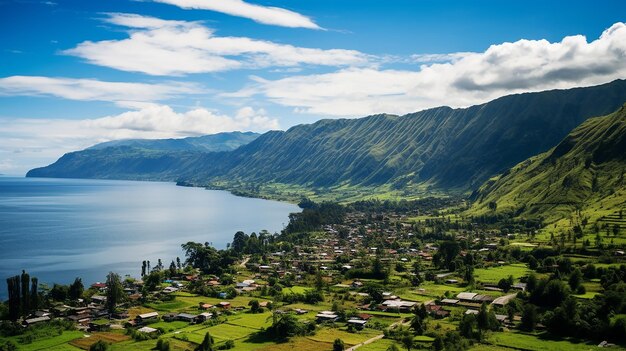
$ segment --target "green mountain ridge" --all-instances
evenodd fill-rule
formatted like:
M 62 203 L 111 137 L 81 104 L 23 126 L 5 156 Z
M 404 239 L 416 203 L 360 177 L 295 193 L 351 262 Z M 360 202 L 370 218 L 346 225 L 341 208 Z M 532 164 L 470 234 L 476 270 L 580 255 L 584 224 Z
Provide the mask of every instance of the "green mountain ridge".
M 611 217 L 626 207 L 626 104 L 617 111 L 607 116 L 589 119 L 571 132 L 556 146 L 550 150 L 520 163 L 501 175 L 491 179 L 471 196 L 474 201 L 470 213 L 475 215 L 501 213 L 507 213 L 516 217 L 533 218 L 541 218 L 550 223 L 565 218 L 572 218 L 572 213 L 577 218 L 593 221 Z
M 34 169 L 27 173 L 26 177 L 94 178 L 107 179 L 150 180 L 174 180 L 179 176 L 177 170 L 182 167 L 189 166 L 205 153 L 231 151 L 258 138 L 259 134 L 251 132 L 229 132 L 197 137 L 191 137 L 179 139 L 133 139 L 113 141 L 97 144 L 84 150 L 65 154 L 55 163 L 46 167 Z
M 505 96 L 484 104 L 461 109 L 439 107 L 401 116 L 383 114 L 356 119 L 321 120 L 312 124 L 294 126 L 286 131 L 271 131 L 232 151 L 173 155 L 159 155 L 143 158 L 136 154 L 124 155 L 122 150 L 115 154 L 86 150 L 65 155 L 52 165 L 30 171 L 27 176 L 141 179 L 181 181 L 186 184 L 216 187 L 259 195 L 257 188 L 272 184 L 302 192 L 314 189 L 315 193 L 329 192 L 334 196 L 349 189 L 358 188 L 374 189 L 365 193 L 375 195 L 378 190 L 395 191 L 408 195 L 424 191 L 466 192 L 478 187 L 489 178 L 532 156 L 552 148 L 575 127 L 588 118 L 609 113 L 626 101 L 626 81 L 619 80 L 599 86 Z
M 195 137 L 160 139 L 128 139 L 105 142 L 90 147 L 86 150 L 98 150 L 113 147 L 132 147 L 146 150 L 159 151 L 186 151 L 209 152 L 231 151 L 256 139 L 260 134 L 252 132 L 242 132 L 237 131 L 233 132 L 226 132 Z

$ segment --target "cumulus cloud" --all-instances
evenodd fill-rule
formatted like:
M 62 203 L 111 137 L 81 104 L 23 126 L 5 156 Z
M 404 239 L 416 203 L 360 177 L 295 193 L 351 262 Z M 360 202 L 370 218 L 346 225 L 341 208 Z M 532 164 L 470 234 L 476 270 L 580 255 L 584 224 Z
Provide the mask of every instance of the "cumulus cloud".
M 194 9 L 209 10 L 239 17 L 247 18 L 259 23 L 294 28 L 323 29 L 308 17 L 298 13 L 281 8 L 275 7 L 262 6 L 245 2 L 240 0 L 155 0 L 153 1 L 174 5 L 186 9 Z
M 82 149 L 100 142 L 133 138 L 149 139 L 166 138 L 177 138 L 240 130 L 261 132 L 280 128 L 277 119 L 268 116 L 265 110 L 248 107 L 241 108 L 232 116 L 222 114 L 203 108 L 197 108 L 182 112 L 177 112 L 167 105 L 143 104 L 141 109 L 101 118 L 79 120 L 57 119 L 5 119 L 0 126 L 0 173 L 22 174 L 30 168 L 51 163 L 64 153 Z M 19 152 L 19 158 L 14 157 Z
M 130 14 L 112 13 L 104 20 L 110 23 L 130 28 L 128 38 L 119 40 L 108 40 L 95 42 L 89 41 L 82 42 L 75 47 L 64 51 L 65 54 L 78 56 L 93 64 L 114 68 L 119 70 L 144 73 L 152 75 L 181 75 L 195 73 L 217 72 L 243 68 L 289 67 L 303 64 L 333 66 L 361 65 L 368 62 L 368 56 L 355 50 L 304 48 L 262 40 L 257 40 L 244 37 L 217 37 L 213 30 L 195 22 L 161 20 L 156 18 Z
M 186 83 L 169 83 L 153 84 L 122 82 L 111 82 L 89 79 L 56 78 L 37 76 L 11 76 L 0 79 L 0 95 L 11 96 L 53 96 L 71 100 L 120 101 L 157 101 L 184 94 L 191 94 L 200 92 L 199 87 Z
M 507 94 L 552 89 L 561 89 L 598 84 L 621 78 L 626 78 L 626 24 L 616 23 L 608 29 L 597 39 L 590 42 L 583 36 L 578 35 L 565 37 L 562 41 L 553 43 L 543 40 L 522 40 L 490 46 L 485 52 L 419 56 L 412 57 L 416 61 L 428 62 L 415 71 L 349 67 L 332 73 L 294 76 L 277 80 L 268 80 L 253 76 L 251 85 L 235 93 L 223 95 L 237 98 L 261 95 L 280 105 L 291 106 L 298 112 L 340 116 L 359 116 L 376 113 L 391 113 L 402 114 L 443 105 L 461 107 L 485 102 Z

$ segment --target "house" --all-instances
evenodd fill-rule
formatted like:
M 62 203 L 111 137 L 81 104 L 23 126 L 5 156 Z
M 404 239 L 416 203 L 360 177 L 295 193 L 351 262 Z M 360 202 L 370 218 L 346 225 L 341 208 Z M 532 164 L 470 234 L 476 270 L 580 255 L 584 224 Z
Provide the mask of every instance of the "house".
M 459 281 L 456 279 L 448 279 L 444 282 L 447 284 L 457 284 Z
M 515 298 L 516 298 L 517 294 L 511 294 L 503 296 L 497 298 L 494 300 L 493 300 L 492 304 L 498 306 L 503 307 L 506 305 Z
M 351 284 L 351 288 L 354 289 L 358 289 L 362 287 L 363 285 L 364 284 L 360 281 L 353 281 Z
M 338 320 L 339 316 L 333 312 L 329 311 L 322 311 L 316 315 L 316 318 L 318 323 L 329 322 L 334 322 Z
M 164 315 L 163 315 L 162 319 L 168 322 L 171 322 L 177 319 L 177 314 L 173 313 L 168 313 Z
M 436 318 L 444 318 L 450 315 L 450 311 L 444 310 L 442 306 L 434 304 L 427 304 L 429 305 L 425 305 L 426 311 L 432 316 Z
M 135 319 L 137 323 L 137 324 L 141 324 L 158 319 L 159 315 L 158 312 L 148 312 L 150 313 L 146 313 L 138 315 Z
M 157 329 L 145 326 L 143 327 L 138 329 L 137 332 L 148 334 L 156 333 L 158 331 Z
M 458 294 L 457 294 L 456 298 L 464 302 L 473 302 L 475 297 L 479 294 L 475 293 L 467 292 L 462 292 Z
M 494 299 L 492 296 L 487 295 L 478 294 L 474 297 L 473 302 L 481 303 L 486 302 L 486 303 L 490 303 L 495 300 Z
M 303 309 L 298 309 L 300 308 L 293 310 L 295 311 L 297 315 L 302 315 L 308 313 L 308 311 Z
M 457 305 L 460 301 L 457 299 L 446 299 L 448 298 L 440 300 L 442 301 L 440 302 L 445 305 Z
M 527 284 L 525 283 L 516 283 L 511 286 L 511 289 L 523 291 L 526 291 Z
M 178 320 L 187 322 L 192 323 L 195 321 L 198 316 L 196 315 L 185 313 L 181 313 L 176 316 L 177 321 Z
M 203 310 L 207 310 L 211 308 L 216 307 L 214 305 L 206 303 L 200 302 L 199 305 L 199 309 Z
M 96 304 L 105 304 L 107 300 L 108 299 L 104 296 L 98 295 L 94 295 L 91 297 L 91 301 Z
M 204 312 L 204 313 L 199 314 L 196 319 L 198 323 L 201 323 L 206 321 L 212 318 L 213 317 L 213 313 Z
M 368 321 L 354 318 L 352 318 L 347 321 L 348 325 L 351 325 L 355 327 L 356 329 L 360 330 L 364 328 Z
M 357 315 L 359 319 L 363 320 L 367 320 L 366 321 L 372 318 L 373 316 L 369 314 L 363 313 Z
M 164 288 L 162 292 L 166 294 L 168 294 L 178 291 L 179 289 L 175 287 L 171 286 Z
M 416 302 L 406 301 L 399 299 L 396 299 L 392 300 L 387 300 L 382 303 L 381 307 L 384 311 L 389 309 L 399 311 L 410 311 L 410 309 L 414 307 L 417 303 Z
M 40 323 L 49 321 L 52 319 L 48 316 L 44 316 L 40 317 L 37 317 L 24 320 L 23 325 L 25 326 L 29 326 Z
M 225 309 L 230 309 L 231 307 L 231 306 L 230 302 L 220 302 L 218 305 L 218 307 Z

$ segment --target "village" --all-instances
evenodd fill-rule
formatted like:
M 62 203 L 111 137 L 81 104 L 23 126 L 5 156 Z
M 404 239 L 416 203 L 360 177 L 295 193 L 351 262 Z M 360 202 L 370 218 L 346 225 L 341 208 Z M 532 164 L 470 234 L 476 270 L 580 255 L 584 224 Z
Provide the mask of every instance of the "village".
M 66 350 L 91 349 L 97 344 L 112 350 L 148 350 L 155 349 L 192 350 L 201 348 L 207 334 L 214 349 L 259 350 L 367 350 L 454 349 L 480 349 L 499 350 L 522 349 L 557 349 L 562 346 L 581 350 L 600 346 L 620 349 L 614 343 L 606 341 L 590 344 L 567 338 L 540 340 L 536 336 L 547 332 L 548 326 L 535 315 L 530 322 L 525 302 L 532 298 L 528 285 L 535 289 L 540 280 L 561 272 L 564 262 L 548 257 L 537 263 L 531 252 L 553 249 L 552 242 L 539 239 L 535 228 L 520 227 L 518 232 L 470 223 L 453 212 L 415 211 L 361 211 L 347 210 L 340 223 L 319 224 L 316 230 L 286 232 L 280 235 L 236 233 L 228 255 L 200 244 L 188 245 L 186 263 L 163 268 L 161 263 L 136 279 L 129 276 L 118 279 L 124 295 L 117 297 L 112 309 L 108 299 L 110 287 L 105 283 L 95 283 L 86 287 L 79 299 L 49 300 L 46 308 L 37 309 L 21 320 L 25 330 L 36 330 L 67 321 L 73 325 L 52 338 L 34 335 L 30 343 L 23 343 L 19 335 L 11 338 L 21 349 L 37 350 L 42 343 L 49 348 Z M 597 278 L 582 279 L 571 296 L 582 301 L 591 299 L 603 291 Z M 623 251 L 615 248 L 609 266 L 619 267 L 623 262 Z M 596 259 L 590 256 L 589 261 L 568 259 L 568 265 L 584 268 Z M 281 323 L 292 323 L 294 329 L 276 327 Z M 480 324 L 482 319 L 493 320 L 488 324 Z M 216 265 L 205 260 L 215 260 Z

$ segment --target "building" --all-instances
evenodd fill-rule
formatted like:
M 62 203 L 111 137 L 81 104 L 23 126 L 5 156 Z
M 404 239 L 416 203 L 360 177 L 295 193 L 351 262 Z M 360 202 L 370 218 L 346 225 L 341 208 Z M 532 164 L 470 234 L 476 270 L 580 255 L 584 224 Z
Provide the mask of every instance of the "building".
M 318 323 L 329 322 L 334 322 L 338 320 L 339 316 L 333 312 L 329 311 L 322 311 L 316 315 L 316 319 Z
M 151 312 L 147 313 L 138 315 L 135 319 L 137 324 L 141 324 L 146 323 L 150 321 L 155 321 L 157 320 L 159 316 L 158 312 Z
M 352 318 L 347 321 L 348 325 L 351 325 L 355 327 L 356 329 L 360 330 L 364 328 L 368 321 L 354 318 Z
M 178 320 L 183 321 L 191 323 L 195 322 L 198 316 L 196 315 L 185 313 L 181 313 L 176 316 L 177 321 Z

